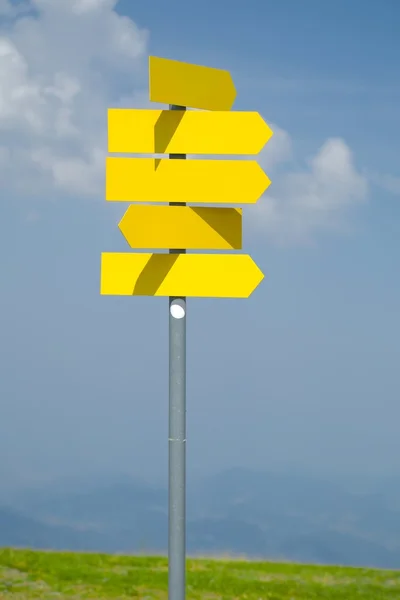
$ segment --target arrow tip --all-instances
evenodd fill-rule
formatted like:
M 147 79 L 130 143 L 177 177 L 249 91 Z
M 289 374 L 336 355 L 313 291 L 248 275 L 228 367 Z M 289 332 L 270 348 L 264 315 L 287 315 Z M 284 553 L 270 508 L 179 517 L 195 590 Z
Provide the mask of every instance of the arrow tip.
M 252 258 L 250 256 L 250 258 L 252 262 L 254 277 L 253 282 L 253 287 L 249 294 L 249 296 L 253 293 L 263 280 L 265 276 L 264 274 Z
M 262 127 L 262 131 L 263 141 L 260 150 L 261 151 L 268 142 L 269 142 L 273 135 L 273 132 L 269 126 L 264 119 L 260 116 L 263 124 Z
M 263 195 L 271 184 L 271 181 L 267 175 L 258 162 L 256 162 L 257 172 L 255 173 L 254 182 L 256 201 Z
M 231 75 L 228 71 L 154 56 L 149 56 L 149 92 L 151 101 L 184 106 L 197 109 L 227 111 L 231 109 L 236 97 L 236 90 Z
M 236 87 L 235 87 L 233 79 L 230 72 L 228 71 L 224 71 L 225 74 L 226 72 L 227 93 L 224 105 L 226 107 L 221 109 L 222 110 L 231 110 L 236 99 L 237 93 Z

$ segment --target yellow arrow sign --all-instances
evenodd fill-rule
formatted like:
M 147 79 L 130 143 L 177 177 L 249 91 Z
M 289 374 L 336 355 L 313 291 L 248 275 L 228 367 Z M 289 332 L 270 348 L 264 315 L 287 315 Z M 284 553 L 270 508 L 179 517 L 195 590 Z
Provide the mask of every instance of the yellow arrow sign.
M 163 248 L 180 249 L 242 249 L 242 210 L 233 208 L 205 208 L 178 206 L 130 205 L 118 226 L 132 248 L 150 248 L 159 249 Z
M 108 153 L 152 153 L 163 154 L 167 153 L 190 154 L 258 154 L 274 133 L 257 112 L 229 112 L 225 111 L 211 112 L 158 110 L 114 109 L 108 109 Z
M 179 296 L 247 298 L 264 278 L 263 274 L 249 255 L 229 254 L 168 254 L 136 253 L 101 253 L 101 277 L 100 294 L 105 295 Z
M 168 159 L 107 157 L 106 162 L 106 201 L 117 201 L 207 203 L 224 203 L 228 204 L 247 203 L 256 203 L 270 184 L 270 180 L 256 161 L 244 160 L 174 160 Z
M 231 110 L 236 96 L 236 91 L 230 74 L 228 71 L 157 57 L 149 56 L 149 65 L 150 99 L 153 102 L 169 104 L 207 110 Z

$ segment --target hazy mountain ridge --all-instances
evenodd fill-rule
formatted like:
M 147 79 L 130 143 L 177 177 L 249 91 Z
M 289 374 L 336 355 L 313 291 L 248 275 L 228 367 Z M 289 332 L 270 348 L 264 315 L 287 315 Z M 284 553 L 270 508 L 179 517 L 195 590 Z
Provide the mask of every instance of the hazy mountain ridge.
M 187 537 L 188 551 L 193 554 L 226 552 L 309 562 L 400 568 L 400 511 L 392 509 L 396 486 L 392 481 L 388 486 L 389 491 L 354 493 L 346 491 L 338 485 L 301 475 L 258 473 L 243 469 L 234 469 L 189 485 L 187 507 L 188 526 Z M 9 508 L 0 509 L 0 545 L 96 550 L 110 552 L 165 551 L 167 547 L 167 490 L 127 479 L 109 485 L 75 492 L 25 491 L 14 496 L 12 512 Z

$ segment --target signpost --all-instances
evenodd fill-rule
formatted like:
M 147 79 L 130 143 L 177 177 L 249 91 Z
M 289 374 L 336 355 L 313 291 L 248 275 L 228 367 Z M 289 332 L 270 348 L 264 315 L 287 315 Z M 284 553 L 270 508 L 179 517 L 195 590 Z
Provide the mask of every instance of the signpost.
M 154 102 L 206 110 L 212 110 L 229 111 L 232 107 L 237 94 L 230 73 L 226 71 L 158 57 L 149 56 L 149 84 L 150 100 Z
M 169 291 L 169 429 L 168 446 L 169 450 L 168 489 L 168 599 L 185 600 L 186 580 L 186 294 L 176 290 Z M 180 260 L 186 256 L 186 249 L 169 249 L 170 255 L 173 260 Z M 186 154 L 169 154 L 170 159 L 176 159 L 180 161 L 186 159 Z M 173 111 L 186 110 L 178 105 L 170 104 L 169 108 Z M 178 209 L 182 209 L 183 205 L 177 204 Z M 176 202 L 169 205 L 175 206 Z
M 166 248 L 181 249 L 207 249 L 211 248 L 224 250 L 241 249 L 242 245 L 242 209 L 232 208 L 211 208 L 188 206 L 165 206 L 141 205 L 130 205 L 119 225 L 120 229 L 131 248 L 149 248 L 162 249 Z
M 102 253 L 101 268 L 102 273 L 101 282 L 101 294 L 106 295 L 127 295 L 205 297 L 244 298 L 248 297 L 264 277 L 260 270 L 249 255 L 243 254 L 197 254 L 133 253 Z
M 257 162 L 252 160 L 218 160 L 206 159 L 178 160 L 142 158 L 107 157 L 106 162 L 106 200 L 130 202 L 137 200 L 143 202 L 177 202 L 238 204 L 239 203 L 256 203 L 269 185 L 270 181 Z
M 207 112 L 195 111 L 123 109 L 108 110 L 108 153 L 171 153 L 253 155 L 258 154 L 272 136 L 272 132 L 258 112 L 237 112 L 221 111 Z
M 110 153 L 142 153 L 169 154 L 169 158 L 142 158 L 108 157 L 106 161 L 106 200 L 126 202 L 157 202 L 163 205 L 131 204 L 118 226 L 131 248 L 165 250 L 169 252 L 101 253 L 100 293 L 104 295 L 161 296 L 169 297 L 169 533 L 168 546 L 169 568 L 169 600 L 185 600 L 185 541 L 186 435 L 186 297 L 218 297 L 247 298 L 265 277 L 249 255 L 221 253 L 216 254 L 186 253 L 186 250 L 240 250 L 242 246 L 242 209 L 228 206 L 256 202 L 270 185 L 270 180 L 255 160 L 187 159 L 186 154 L 257 154 L 271 137 L 273 133 L 257 112 L 229 112 L 237 95 L 230 74 L 226 71 L 155 57 L 149 57 L 150 101 L 168 103 L 170 110 L 109 109 L 108 114 L 108 149 Z M 187 203 L 204 204 L 223 204 L 223 207 L 187 206 Z M 207 112 L 187 111 L 185 107 L 199 109 Z

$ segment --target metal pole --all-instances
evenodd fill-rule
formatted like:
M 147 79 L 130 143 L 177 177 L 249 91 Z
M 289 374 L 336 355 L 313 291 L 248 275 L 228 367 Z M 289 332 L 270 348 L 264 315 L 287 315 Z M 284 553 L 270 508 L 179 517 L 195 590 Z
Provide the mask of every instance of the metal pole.
M 169 304 L 169 521 L 168 544 L 168 600 L 185 600 L 186 558 L 186 298 L 169 297 Z M 186 154 L 170 154 L 169 159 L 186 159 Z M 185 110 L 184 106 L 170 105 L 170 110 Z M 185 253 L 185 249 L 180 250 L 170 250 L 170 253 Z M 183 203 L 169 203 L 175 205 L 183 206 Z

